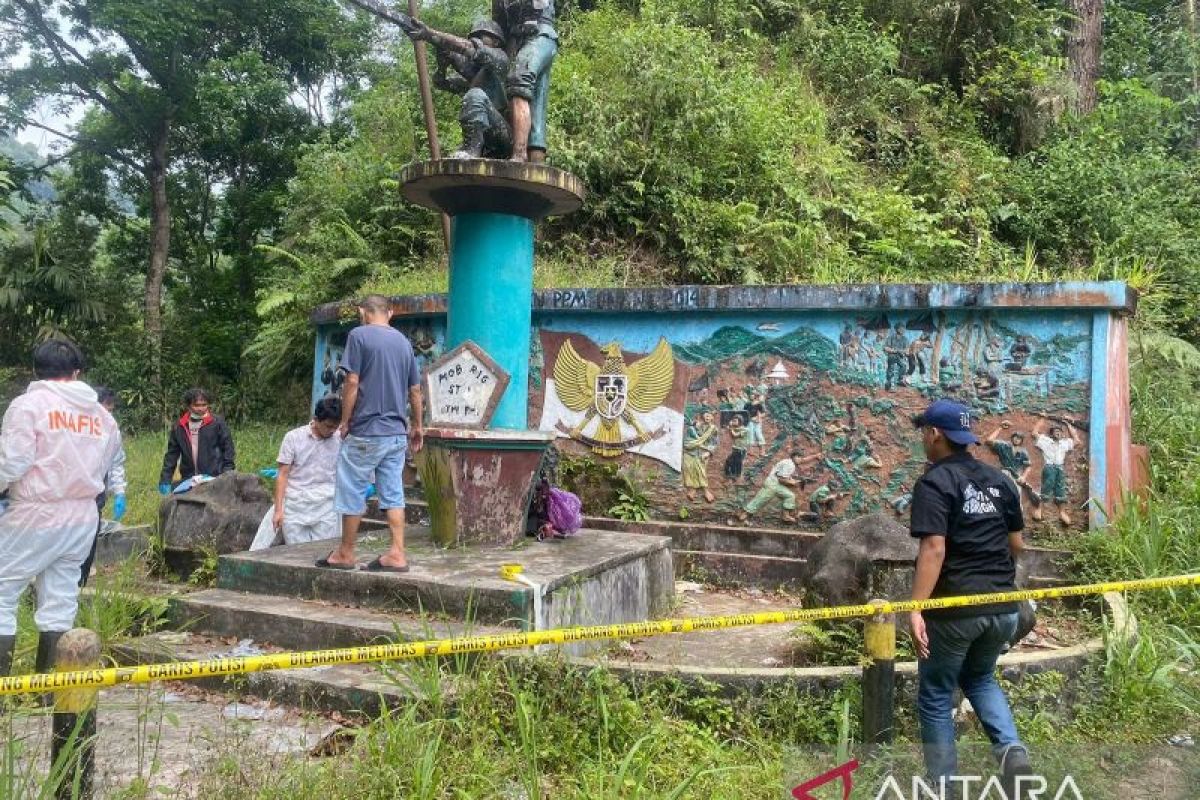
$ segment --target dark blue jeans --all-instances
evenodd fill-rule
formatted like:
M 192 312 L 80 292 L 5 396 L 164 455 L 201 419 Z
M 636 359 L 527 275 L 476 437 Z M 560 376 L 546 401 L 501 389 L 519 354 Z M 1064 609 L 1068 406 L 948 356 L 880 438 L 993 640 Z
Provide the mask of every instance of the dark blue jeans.
M 927 614 L 925 619 L 930 651 L 929 658 L 919 661 L 918 711 L 927 773 L 933 779 L 957 774 L 957 756 L 953 718 L 955 688 L 960 688 L 971 704 L 998 756 L 1009 746 L 1020 743 L 1009 705 L 995 678 L 995 666 L 1004 646 L 1016 631 L 1019 616 L 1014 612 L 942 620 Z

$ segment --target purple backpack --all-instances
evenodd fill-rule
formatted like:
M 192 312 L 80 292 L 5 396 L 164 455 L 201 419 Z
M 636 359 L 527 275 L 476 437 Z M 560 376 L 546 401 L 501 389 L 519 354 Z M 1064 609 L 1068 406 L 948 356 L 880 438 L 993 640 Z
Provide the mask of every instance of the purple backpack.
M 548 520 L 555 530 L 562 534 L 573 534 L 581 528 L 583 523 L 581 510 L 582 506 L 581 500 L 573 493 L 551 486 L 547 506 L 547 512 Z

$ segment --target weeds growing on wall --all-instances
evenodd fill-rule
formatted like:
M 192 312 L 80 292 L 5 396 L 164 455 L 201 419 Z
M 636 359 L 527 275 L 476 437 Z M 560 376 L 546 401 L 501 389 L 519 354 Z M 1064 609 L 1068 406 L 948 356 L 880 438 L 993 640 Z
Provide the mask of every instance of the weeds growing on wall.
M 585 515 L 605 515 L 618 500 L 620 482 L 616 463 L 586 456 L 574 456 L 563 453 L 558 463 L 558 479 L 563 488 L 573 492 L 580 497 Z

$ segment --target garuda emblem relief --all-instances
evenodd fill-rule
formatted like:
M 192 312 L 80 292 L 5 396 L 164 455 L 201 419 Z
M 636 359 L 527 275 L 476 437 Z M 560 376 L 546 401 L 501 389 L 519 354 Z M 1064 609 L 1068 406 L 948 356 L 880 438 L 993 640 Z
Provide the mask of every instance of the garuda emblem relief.
M 567 409 L 585 414 L 578 423 L 569 428 L 560 422 L 555 426 L 560 432 L 587 445 L 599 456 L 618 457 L 630 448 L 649 442 L 666 434 L 666 428 L 660 427 L 648 432 L 638 418 L 638 414 L 649 414 L 663 404 L 670 392 L 675 378 L 675 366 L 672 350 L 665 338 L 660 338 L 659 343 L 648 356 L 626 365 L 619 343 L 611 342 L 602 349 L 604 359 L 602 364 L 593 363 L 580 356 L 569 340 L 563 343 L 552 370 L 558 399 Z

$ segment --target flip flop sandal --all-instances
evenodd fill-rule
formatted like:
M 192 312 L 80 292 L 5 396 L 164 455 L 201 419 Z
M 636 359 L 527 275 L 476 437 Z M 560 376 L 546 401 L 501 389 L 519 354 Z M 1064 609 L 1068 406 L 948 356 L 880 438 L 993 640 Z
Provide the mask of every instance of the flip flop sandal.
M 364 571 L 374 572 L 397 573 L 406 573 L 410 570 L 408 565 L 400 567 L 386 565 L 381 562 L 380 558 L 377 558 L 372 561 L 363 567 Z
M 357 570 L 357 564 L 353 565 L 329 562 L 328 555 L 314 562 L 316 567 L 337 570 L 348 571 Z M 332 551 L 328 554 L 332 556 Z

